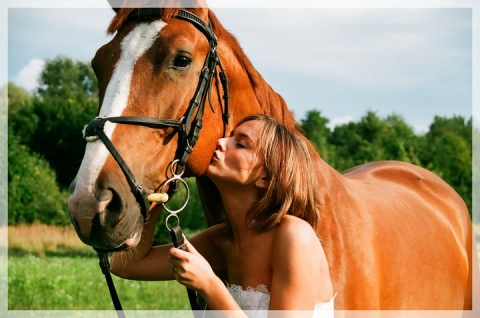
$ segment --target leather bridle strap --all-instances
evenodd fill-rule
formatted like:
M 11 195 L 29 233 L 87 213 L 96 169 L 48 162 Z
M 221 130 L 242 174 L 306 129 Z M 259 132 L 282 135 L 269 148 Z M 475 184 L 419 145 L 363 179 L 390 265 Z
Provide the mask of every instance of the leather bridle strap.
M 110 271 L 110 266 L 107 253 L 96 251 L 99 258 L 99 264 L 103 274 L 104 274 L 114 307 L 117 313 L 118 318 L 125 318 L 125 315 L 115 287 L 113 281 Z
M 112 117 L 108 118 L 104 117 L 95 117 L 86 127 L 84 133 L 86 138 L 98 136 L 103 142 L 122 170 L 133 192 L 136 199 L 140 206 L 141 213 L 145 221 L 147 221 L 149 217 L 149 213 L 150 203 L 147 198 L 147 194 L 140 183 L 136 179 L 132 172 L 122 157 L 104 131 L 104 126 L 107 121 L 136 124 L 143 123 L 136 118 L 135 121 L 130 121 L 128 117 Z M 147 123 L 151 125 L 152 121 L 148 119 Z
M 106 121 L 119 124 L 139 125 L 154 128 L 175 128 L 179 134 L 179 142 L 176 157 L 178 161 L 177 170 L 183 170 L 190 154 L 198 139 L 205 107 L 206 99 L 212 87 L 212 81 L 218 66 L 220 70 L 219 75 L 224 94 L 223 99 L 224 103 L 222 111 L 223 135 L 225 135 L 230 116 L 229 109 L 228 78 L 218 56 L 217 47 L 217 39 L 210 26 L 204 23 L 199 17 L 185 10 L 179 10 L 176 18 L 190 22 L 207 37 L 209 48 L 194 96 L 192 98 L 185 114 L 180 120 L 172 119 L 127 116 L 115 117 L 98 117 L 92 120 L 85 128 L 84 137 L 87 141 L 93 141 L 100 138 L 121 168 L 141 208 L 141 212 L 145 222 L 149 217 L 150 203 L 147 198 L 147 194 L 140 183 L 136 179 L 124 160 L 104 131 Z M 102 271 L 105 276 L 112 299 L 119 318 L 125 317 L 110 273 L 107 251 L 96 250 L 98 254 Z M 147 19 L 161 16 L 161 8 L 143 8 L 136 9 L 129 15 L 128 19 Z M 190 302 L 195 315 L 195 311 L 201 308 L 195 298 L 195 292 L 187 289 Z M 171 235 L 174 243 L 182 236 L 180 228 Z

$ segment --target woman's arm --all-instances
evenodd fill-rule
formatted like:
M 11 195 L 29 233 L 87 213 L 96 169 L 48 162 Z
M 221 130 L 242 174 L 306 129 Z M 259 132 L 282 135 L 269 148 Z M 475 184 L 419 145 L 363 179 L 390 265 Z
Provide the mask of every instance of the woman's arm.
M 175 278 L 172 272 L 172 265 L 169 259 L 169 251 L 173 248 L 173 244 L 162 245 L 158 246 L 152 246 L 154 233 L 157 221 L 159 220 L 161 209 L 156 207 L 151 213 L 148 222 L 144 226 L 139 243 L 135 248 L 127 252 L 117 252 L 112 254 L 110 265 L 112 273 L 123 278 L 135 280 L 173 280 Z M 225 261 L 219 245 L 225 235 L 226 231 L 224 225 L 215 225 L 201 232 L 190 239 L 191 243 L 208 262 L 215 271 L 225 269 Z
M 298 218 L 291 216 L 287 216 L 281 223 L 275 234 L 274 245 L 271 262 L 272 266 L 272 280 L 271 291 L 270 310 L 313 310 L 317 301 L 328 301 L 333 296 L 333 292 L 326 257 L 319 240 L 315 233 L 309 224 Z

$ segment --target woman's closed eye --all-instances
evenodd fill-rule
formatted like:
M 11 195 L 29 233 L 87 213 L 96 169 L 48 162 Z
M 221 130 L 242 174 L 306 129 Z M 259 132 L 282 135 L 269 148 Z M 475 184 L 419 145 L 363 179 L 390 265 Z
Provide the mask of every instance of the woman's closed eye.
M 239 148 L 247 148 L 244 142 L 236 142 L 236 146 Z

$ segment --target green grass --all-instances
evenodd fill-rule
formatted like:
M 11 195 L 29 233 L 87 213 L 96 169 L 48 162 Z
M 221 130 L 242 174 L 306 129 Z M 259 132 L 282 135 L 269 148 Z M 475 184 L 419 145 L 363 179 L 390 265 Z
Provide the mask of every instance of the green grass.
M 50 256 L 44 257 L 39 257 L 31 255 L 8 256 L 8 310 L 112 310 L 113 306 L 104 277 L 98 265 L 97 257 Z M 159 282 L 130 281 L 113 277 L 118 294 L 124 310 L 189 310 L 188 299 L 185 288 L 176 281 Z
M 62 228 L 39 225 L 14 227 L 8 228 L 8 310 L 113 310 L 113 306 L 105 280 L 98 264 L 98 259 L 92 249 L 81 243 L 72 229 L 68 227 Z M 186 289 L 176 281 L 160 282 L 128 281 L 113 276 L 114 282 L 124 310 L 190 310 Z M 480 259 L 480 235 L 477 235 L 477 251 Z M 0 288 L 1 301 L 7 299 Z M 0 278 L 0 282 L 4 287 L 5 282 Z M 0 252 L 0 258 L 5 255 Z M 0 248 L 4 247 L 0 241 Z M 7 262 L 0 262 L 1 266 Z M 4 304 L 0 303 L 0 310 Z
M 60 227 L 39 224 L 8 227 L 8 310 L 114 310 L 105 279 L 98 264 L 98 258 L 92 249 L 81 242 L 71 226 Z M 112 276 L 124 310 L 190 310 L 186 288 L 175 281 L 163 282 L 129 281 Z

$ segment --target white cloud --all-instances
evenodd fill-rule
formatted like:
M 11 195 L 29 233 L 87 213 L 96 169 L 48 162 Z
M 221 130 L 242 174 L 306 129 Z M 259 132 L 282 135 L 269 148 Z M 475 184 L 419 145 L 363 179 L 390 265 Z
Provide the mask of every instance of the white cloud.
M 255 16 L 248 23 L 238 22 L 232 18 L 232 28 L 238 36 L 247 52 L 254 60 L 254 64 L 262 67 L 264 71 L 281 68 L 288 72 L 296 74 L 308 74 L 313 77 L 352 85 L 366 89 L 386 89 L 393 91 L 422 86 L 438 78 L 445 78 L 459 69 L 458 65 L 450 67 L 453 63 L 468 61 L 471 48 L 466 41 L 471 38 L 470 32 L 471 22 L 468 18 L 468 10 L 402 9 L 273 9 L 250 13 Z M 261 14 L 261 18 L 256 17 Z
M 45 61 L 37 58 L 33 58 L 35 59 L 30 60 L 28 64 L 21 69 L 19 73 L 15 77 L 14 83 L 18 85 L 29 91 L 32 91 L 38 87 L 38 83 L 39 77 L 42 71 L 45 64 Z
M 349 123 L 353 121 L 353 117 L 351 116 L 345 116 L 341 117 L 335 118 L 329 121 L 328 126 L 330 130 L 332 130 L 337 126 L 338 126 Z

